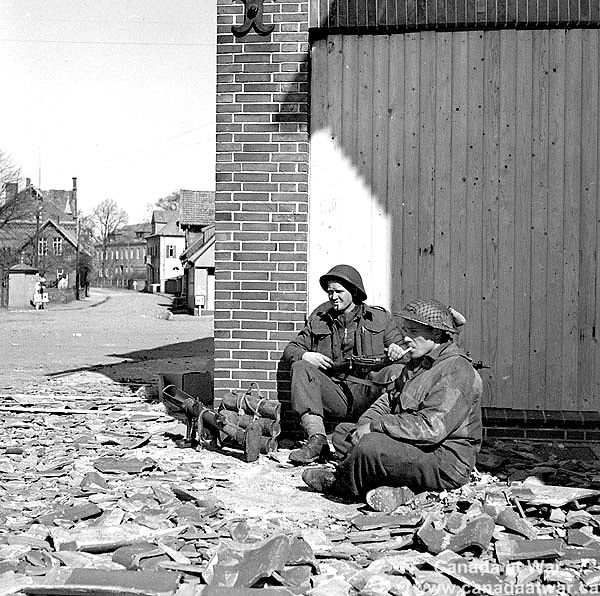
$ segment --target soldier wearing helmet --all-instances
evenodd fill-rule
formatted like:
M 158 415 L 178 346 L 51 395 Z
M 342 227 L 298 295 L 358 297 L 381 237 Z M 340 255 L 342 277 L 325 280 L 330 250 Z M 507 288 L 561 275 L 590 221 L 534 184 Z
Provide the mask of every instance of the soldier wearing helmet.
M 341 264 L 334 267 L 320 278 L 320 285 L 328 296 L 328 301 L 315 309 L 308 318 L 306 325 L 286 348 L 282 357 L 292 363 L 291 398 L 292 408 L 299 416 L 308 440 L 304 446 L 290 453 L 290 461 L 297 465 L 305 465 L 330 454 L 325 432 L 324 416 L 356 420 L 383 390 L 384 384 L 401 371 L 402 364 L 394 364 L 372 376 L 371 381 L 366 383 L 361 379 L 338 370 L 337 364 L 352 356 L 364 356 L 371 357 L 387 354 L 390 360 L 397 361 L 407 352 L 400 347 L 403 337 L 390 312 L 380 307 L 369 306 L 364 303 L 367 297 L 360 273 L 353 267 Z
M 342 423 L 336 427 L 333 438 L 334 445 L 343 458 L 335 470 L 324 468 L 306 469 L 303 480 L 313 489 L 355 499 L 364 499 L 378 510 L 392 511 L 406 495 L 405 488 L 418 492 L 457 488 L 468 481 L 480 448 L 482 432 L 480 404 L 482 381 L 467 355 L 454 341 L 459 329 L 466 321 L 460 313 L 438 301 L 420 299 L 409 302 L 399 314 L 402 318 L 405 340 L 412 348 L 409 361 L 396 381 L 393 390 L 383 394 L 360 418 L 357 424 Z

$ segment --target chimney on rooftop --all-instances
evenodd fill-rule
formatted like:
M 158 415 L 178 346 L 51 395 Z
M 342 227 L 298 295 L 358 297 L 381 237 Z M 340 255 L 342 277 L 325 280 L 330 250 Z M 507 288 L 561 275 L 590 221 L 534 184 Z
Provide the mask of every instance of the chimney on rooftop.
M 77 200 L 77 177 L 73 177 L 72 180 L 72 204 L 73 216 L 76 220 L 78 211 Z

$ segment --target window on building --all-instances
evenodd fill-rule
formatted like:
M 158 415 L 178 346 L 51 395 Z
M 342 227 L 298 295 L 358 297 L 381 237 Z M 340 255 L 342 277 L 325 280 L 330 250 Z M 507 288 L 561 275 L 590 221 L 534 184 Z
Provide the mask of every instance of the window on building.
M 119 250 L 115 250 L 115 259 L 118 260 L 119 258 Z
M 53 251 L 54 255 L 62 255 L 63 253 L 63 239 L 60 237 L 54 237 L 52 242 L 53 246 Z
M 175 245 L 166 245 L 166 254 L 167 258 L 173 258 L 176 256 L 175 251 L 176 253 L 176 249 Z
M 48 250 L 47 239 L 45 238 L 39 238 L 38 241 L 38 254 L 39 256 L 43 256 L 48 254 Z
M 133 260 L 134 258 L 134 250 L 132 247 L 130 250 L 130 259 Z

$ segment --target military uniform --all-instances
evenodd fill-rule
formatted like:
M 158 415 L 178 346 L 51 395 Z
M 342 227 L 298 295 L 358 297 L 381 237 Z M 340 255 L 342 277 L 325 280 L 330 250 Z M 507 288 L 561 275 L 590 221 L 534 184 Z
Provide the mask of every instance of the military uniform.
M 283 359 L 291 362 L 291 396 L 292 408 L 300 417 L 301 423 L 308 437 L 307 443 L 300 449 L 291 451 L 289 459 L 292 463 L 303 465 L 330 454 L 325 434 L 324 416 L 346 419 L 356 419 L 384 389 L 379 391 L 339 369 L 336 374 L 336 366 L 351 356 L 381 356 L 390 344 L 402 341 L 402 335 L 396 326 L 392 315 L 383 308 L 364 305 L 367 296 L 360 273 L 350 265 L 337 265 L 319 279 L 320 285 L 329 295 L 330 301 L 319 306 L 309 317 L 306 325 L 284 351 Z M 402 366 L 396 365 L 374 374 L 374 380 L 382 384 L 393 376 Z M 331 362 L 323 360 L 323 356 L 329 358 L 335 366 L 328 368 Z M 307 352 L 314 355 L 304 359 Z M 314 354 L 320 354 L 315 360 Z
M 338 363 L 351 356 L 376 356 L 384 354 L 384 350 L 392 343 L 402 343 L 402 335 L 396 326 L 392 315 L 382 307 L 359 304 L 351 312 L 338 315 L 328 302 L 319 306 L 309 317 L 306 325 L 292 342 L 285 349 L 283 357 L 292 363 L 291 401 L 293 410 L 300 416 L 308 412 L 322 416 L 355 419 L 362 414 L 383 390 L 355 382 L 344 375 L 331 375 L 302 360 L 302 356 L 306 351 L 322 353 Z M 404 365 L 392 365 L 372 376 L 379 383 L 383 383 L 401 370 Z
M 342 423 L 336 427 L 333 439 L 335 448 L 346 457 L 338 467 L 333 492 L 354 497 L 364 496 L 371 489 L 381 485 L 406 486 L 415 492 L 456 488 L 468 482 L 481 442 L 482 432 L 480 402 L 483 383 L 467 356 L 457 345 L 450 341 L 440 346 L 425 356 L 409 363 L 396 383 L 396 389 L 381 396 L 359 419 L 358 425 L 369 424 L 370 432 L 362 437 L 357 446 L 352 446 L 350 435 L 355 425 Z

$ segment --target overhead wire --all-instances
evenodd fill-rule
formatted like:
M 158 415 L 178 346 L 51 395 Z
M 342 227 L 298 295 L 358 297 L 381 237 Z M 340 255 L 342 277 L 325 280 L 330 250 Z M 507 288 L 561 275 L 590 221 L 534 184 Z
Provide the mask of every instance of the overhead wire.
M 50 40 L 30 39 L 0 38 L 0 42 L 11 43 L 45 43 L 52 44 L 75 45 L 109 45 L 142 46 L 168 46 L 201 47 L 213 47 L 215 44 L 211 42 L 192 42 L 188 43 L 174 42 L 132 42 L 110 41 L 91 41 L 87 40 L 83 41 L 69 40 Z
M 143 152 L 150 151 L 156 147 L 201 129 L 211 125 L 215 125 L 215 121 L 208 121 L 197 127 L 192 128 L 173 136 L 125 153 L 102 160 L 104 163 L 108 163 L 122 159 L 129 158 Z M 180 150 L 191 147 L 195 145 L 202 144 L 212 137 L 207 137 L 201 141 L 179 148 L 173 148 L 171 152 Z

